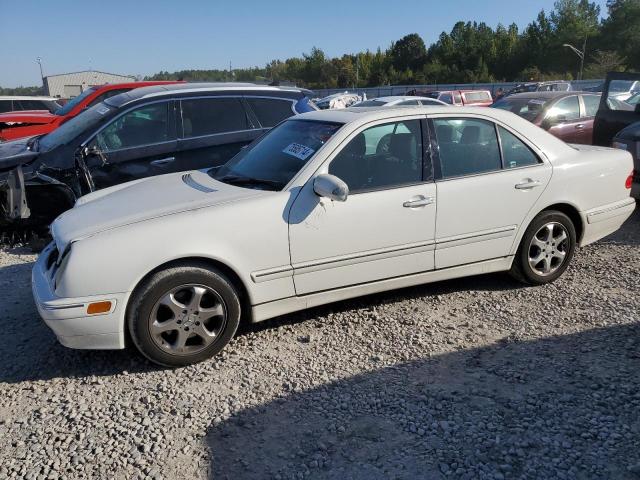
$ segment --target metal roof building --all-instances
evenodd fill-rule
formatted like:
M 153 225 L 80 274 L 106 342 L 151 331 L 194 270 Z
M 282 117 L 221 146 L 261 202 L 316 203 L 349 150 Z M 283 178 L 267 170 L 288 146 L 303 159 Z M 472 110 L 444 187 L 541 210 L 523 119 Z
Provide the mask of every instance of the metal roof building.
M 84 71 L 62 74 L 45 76 L 43 80 L 46 94 L 53 97 L 68 98 L 72 98 L 79 95 L 86 89 L 92 86 L 110 83 L 119 83 L 136 81 L 134 77 L 114 74 L 92 70 L 90 71 Z

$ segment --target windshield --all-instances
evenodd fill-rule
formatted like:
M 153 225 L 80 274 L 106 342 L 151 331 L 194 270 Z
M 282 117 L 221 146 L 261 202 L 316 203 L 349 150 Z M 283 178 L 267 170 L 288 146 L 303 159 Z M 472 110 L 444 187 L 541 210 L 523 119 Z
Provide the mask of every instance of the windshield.
M 500 100 L 491 105 L 491 107 L 509 111 L 518 115 L 530 121 L 534 120 L 539 115 L 546 105 L 547 101 L 540 99 L 507 97 Z
M 226 183 L 252 187 L 279 190 L 283 188 L 333 135 L 343 124 L 303 120 L 289 120 L 277 126 L 260 139 L 240 152 L 217 171 L 210 170 L 209 174 L 214 178 Z
M 68 143 L 81 133 L 98 125 L 104 118 L 108 117 L 113 108 L 102 102 L 82 112 L 78 115 L 72 118 L 50 133 L 42 137 L 39 142 L 39 149 L 42 151 L 48 151 L 60 145 Z
M 373 107 L 382 106 L 386 104 L 387 102 L 382 101 L 378 100 L 367 100 L 358 103 L 353 106 L 356 107 Z
M 78 96 L 73 98 L 67 102 L 64 106 L 55 111 L 55 114 L 61 116 L 67 115 L 72 109 L 95 91 L 97 87 L 91 87 L 83 92 Z

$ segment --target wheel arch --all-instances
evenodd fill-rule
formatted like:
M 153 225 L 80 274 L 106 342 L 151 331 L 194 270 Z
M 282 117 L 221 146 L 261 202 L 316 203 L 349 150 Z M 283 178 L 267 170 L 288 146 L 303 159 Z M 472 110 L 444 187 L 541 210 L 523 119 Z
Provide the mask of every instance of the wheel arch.
M 185 266 L 197 266 L 219 270 L 223 274 L 224 274 L 237 290 L 240 298 L 241 308 L 241 323 L 251 323 L 252 310 L 249 293 L 244 283 L 235 270 L 225 263 L 218 260 L 206 257 L 196 256 L 188 256 L 164 262 L 143 275 L 135 285 L 127 300 L 127 304 L 125 310 L 125 343 L 130 346 L 131 340 L 129 330 L 126 325 L 127 320 L 131 306 L 136 293 L 149 278 L 157 272 L 171 268 Z
M 563 202 L 550 205 L 541 210 L 536 216 L 543 212 L 555 210 L 565 214 L 572 222 L 576 231 L 576 241 L 577 245 L 580 245 L 584 234 L 584 222 L 578 210 L 575 206 L 568 203 L 561 203 Z

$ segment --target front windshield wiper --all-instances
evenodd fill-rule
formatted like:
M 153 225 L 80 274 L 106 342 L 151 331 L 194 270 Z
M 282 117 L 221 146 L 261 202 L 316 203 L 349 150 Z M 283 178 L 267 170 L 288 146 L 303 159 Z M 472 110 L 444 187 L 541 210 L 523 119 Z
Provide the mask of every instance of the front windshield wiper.
M 263 185 L 271 187 L 280 190 L 283 186 L 282 182 L 266 179 L 255 178 L 229 174 L 223 176 L 219 178 L 213 177 L 222 182 L 234 185 Z

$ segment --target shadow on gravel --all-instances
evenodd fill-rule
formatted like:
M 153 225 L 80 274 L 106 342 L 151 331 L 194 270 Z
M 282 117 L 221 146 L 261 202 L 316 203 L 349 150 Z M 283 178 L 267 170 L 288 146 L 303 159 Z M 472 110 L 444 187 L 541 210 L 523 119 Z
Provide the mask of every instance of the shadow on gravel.
M 640 246 L 640 204 L 633 214 L 624 224 L 619 230 L 602 240 L 600 241 L 603 243 L 607 243 L 624 244 L 632 246 Z
M 640 479 L 640 323 L 527 342 L 503 342 L 484 348 L 461 351 L 388 367 L 331 383 L 308 391 L 292 393 L 268 404 L 246 409 L 226 420 L 211 424 L 206 439 L 210 461 L 210 479 L 314 478 L 375 479 L 508 478 Z
M 35 306 L 31 293 L 30 274 L 33 263 L 7 265 L 0 269 L 0 288 L 3 292 L 0 296 L 0 330 L 3 334 L 4 339 L 0 344 L 0 383 L 16 383 L 26 381 L 74 377 L 114 375 L 126 371 L 130 372 L 151 371 L 158 368 L 149 363 L 136 353 L 128 350 L 120 351 L 85 351 L 68 349 L 60 345 L 53 334 L 41 320 Z

